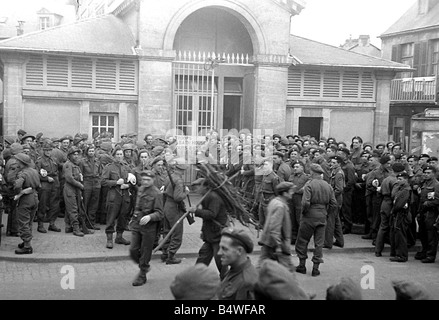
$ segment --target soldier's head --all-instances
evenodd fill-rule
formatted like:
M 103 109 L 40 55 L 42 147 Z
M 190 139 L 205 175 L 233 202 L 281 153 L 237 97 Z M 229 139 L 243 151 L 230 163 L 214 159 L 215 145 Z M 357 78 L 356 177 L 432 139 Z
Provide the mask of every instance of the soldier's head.
M 418 163 L 419 159 L 416 155 L 410 155 L 409 157 L 408 155 L 407 161 L 410 167 L 412 168 Z
M 141 182 L 142 186 L 147 187 L 147 188 L 152 186 L 154 183 L 155 175 L 152 171 L 148 170 L 144 170 L 146 171 L 142 171 L 140 175 L 141 177 Z
M 419 158 L 419 163 L 421 166 L 427 163 L 430 158 L 431 157 L 427 154 L 421 154 Z
M 329 164 L 331 168 L 332 169 L 336 169 L 340 167 L 341 163 L 343 163 L 343 159 L 342 159 L 338 156 L 334 156 L 330 158 L 330 160 Z
M 139 153 L 139 158 L 138 160 L 144 165 L 146 165 L 148 161 L 150 158 L 149 152 L 146 150 L 140 150 Z
M 113 154 L 113 158 L 114 157 L 116 161 L 122 162 L 124 159 L 124 153 L 122 149 L 120 148 L 116 148 Z
M 361 148 L 362 146 L 363 141 L 361 137 L 357 136 L 356 136 L 352 138 L 352 148 L 356 150 Z
M 221 262 L 223 266 L 230 266 L 235 267 L 241 265 L 247 261 L 247 256 L 253 252 L 254 245 L 252 240 L 248 233 L 244 230 L 231 228 L 227 228 L 222 230 L 222 236 L 220 241 L 218 254 L 221 258 Z
M 73 146 L 73 147 L 70 148 L 68 152 L 68 156 L 69 160 L 75 164 L 79 163 L 79 162 L 81 151 L 78 147 Z
M 304 164 L 302 162 L 298 161 L 294 162 L 293 166 L 293 170 L 294 174 L 300 174 L 304 172 Z
M 280 164 L 283 160 L 284 154 L 280 152 L 275 152 L 273 155 L 273 162 L 276 164 Z
M 152 144 L 153 140 L 153 136 L 150 134 L 148 134 L 146 135 L 144 140 L 149 144 Z
M 430 181 L 434 179 L 436 175 L 437 171 L 436 167 L 434 166 L 428 165 L 424 165 L 423 168 L 423 176 L 426 181 Z

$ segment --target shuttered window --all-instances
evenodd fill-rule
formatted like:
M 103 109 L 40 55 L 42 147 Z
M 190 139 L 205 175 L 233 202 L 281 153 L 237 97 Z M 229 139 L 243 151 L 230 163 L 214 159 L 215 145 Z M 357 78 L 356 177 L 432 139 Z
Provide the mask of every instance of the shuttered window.
M 366 99 L 370 100 L 375 98 L 375 90 L 376 82 L 372 72 L 364 71 L 321 70 L 317 69 L 303 70 L 295 68 L 290 68 L 288 80 L 288 97 L 300 97 L 305 98 L 309 97 L 316 98 L 343 99 Z
M 26 86 L 40 87 L 45 88 L 66 88 L 74 90 L 79 90 L 88 89 L 94 91 L 136 93 L 137 89 L 137 62 L 129 60 L 96 59 L 84 57 L 67 57 L 51 55 L 32 55 L 29 59 L 26 65 L 26 75 L 25 82 Z

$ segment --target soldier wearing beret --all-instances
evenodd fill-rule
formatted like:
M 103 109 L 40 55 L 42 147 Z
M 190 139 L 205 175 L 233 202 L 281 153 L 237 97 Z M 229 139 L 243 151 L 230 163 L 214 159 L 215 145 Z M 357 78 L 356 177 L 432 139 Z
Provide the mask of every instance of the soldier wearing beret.
M 282 181 L 288 181 L 291 174 L 291 167 L 286 163 L 284 161 L 285 154 L 278 151 L 273 153 L 273 157 L 274 167 L 274 171 L 280 179 Z
M 134 286 L 140 286 L 146 283 L 147 279 L 146 275 L 150 270 L 150 262 L 152 254 L 154 241 L 156 238 L 160 222 L 163 218 L 163 198 L 160 191 L 154 184 L 155 174 L 150 170 L 141 172 L 141 186 L 138 191 L 134 213 L 130 222 L 130 228 L 132 232 L 132 240 L 130 250 L 130 257 L 139 265 L 140 271 L 136 278 L 132 284 Z
M 32 223 L 38 207 L 38 191 L 41 186 L 38 172 L 33 168 L 31 168 L 31 161 L 30 157 L 22 153 L 18 153 L 15 157 L 18 162 L 19 173 L 18 171 L 17 178 L 14 182 L 14 190 L 17 195 L 16 197 L 17 203 L 16 211 L 18 224 L 18 228 L 20 236 L 23 241 L 19 246 L 19 249 L 15 250 L 16 254 L 33 254 L 33 249 L 31 245 L 32 235 Z
M 201 237 L 203 241 L 203 244 L 199 251 L 196 263 L 202 263 L 208 266 L 214 258 L 221 279 L 223 280 L 228 269 L 227 266 L 223 266 L 221 263 L 221 258 L 218 254 L 221 237 L 221 230 L 228 226 L 229 222 L 224 201 L 222 199 L 218 193 L 213 190 L 211 190 L 198 207 L 191 207 L 188 211 L 203 219 L 203 222 L 201 232 Z M 208 192 L 210 188 L 207 180 L 200 178 L 193 182 L 192 185 L 195 186 L 197 193 L 203 196 Z
M 130 185 L 128 181 L 128 176 L 131 171 L 131 169 L 125 161 L 123 150 L 119 147 L 114 150 L 114 162 L 106 166 L 103 171 L 102 178 L 102 187 L 108 187 L 107 202 L 106 200 L 107 215 L 106 228 L 105 230 L 107 239 L 106 248 L 111 249 L 113 248 L 113 234 L 116 230 L 116 235 L 115 244 L 130 245 L 130 241 L 123 238 L 123 233 L 127 226 L 127 219 L 131 204 Z
M 254 245 L 252 240 L 246 231 L 240 229 L 230 228 L 222 229 L 219 254 L 223 265 L 231 267 L 222 281 L 218 293 L 218 300 L 255 300 L 254 287 L 258 278 L 258 274 L 248 255 L 253 252 Z
M 343 196 L 343 203 L 341 213 L 341 217 L 343 224 L 343 233 L 347 234 L 351 233 L 353 223 L 352 216 L 352 197 L 356 182 L 355 169 L 354 165 L 349 159 L 350 153 L 349 149 L 345 148 L 341 148 L 337 151 L 336 155 L 342 158 L 343 162 L 341 165 L 341 167 L 345 175 L 345 186 Z
M 44 140 L 42 147 L 43 153 L 36 163 L 36 168 L 39 174 L 41 184 L 41 188 L 39 192 L 39 207 L 37 216 L 38 226 L 37 232 L 48 233 L 44 227 L 44 222 L 49 222 L 49 231 L 60 232 L 61 230 L 54 224 L 59 213 L 59 174 L 58 165 L 51 155 L 52 150 L 53 148 L 51 140 Z
M 436 178 L 437 169 L 433 166 L 425 165 L 423 169 L 424 180 L 420 188 L 417 192 L 420 197 L 420 202 L 418 210 L 417 219 L 419 226 L 419 236 L 422 246 L 422 250 L 415 255 L 415 260 L 421 260 L 422 263 L 434 263 L 436 258 L 438 246 L 438 231 L 435 225 L 437 221 L 439 213 L 438 211 L 439 203 L 439 183 Z
M 262 262 L 268 259 L 275 260 L 292 272 L 294 272 L 294 266 L 291 257 L 291 221 L 288 201 L 291 199 L 295 185 L 290 182 L 281 182 L 276 188 L 278 196 L 268 203 L 266 220 L 259 242 L 262 247 L 258 265 L 261 266 Z
M 316 276 L 320 275 L 319 266 L 323 261 L 323 255 L 322 251 L 324 243 L 324 239 L 327 215 L 329 210 L 337 210 L 337 202 L 332 188 L 328 183 L 323 180 L 322 176 L 324 172 L 320 165 L 312 164 L 310 168 L 312 172 L 312 180 L 307 183 L 304 188 L 304 192 L 302 202 L 302 216 L 299 229 L 298 237 L 295 248 L 300 261 L 299 265 L 295 271 L 306 275 L 306 261 L 308 257 L 307 252 L 310 239 L 314 236 L 315 251 L 312 259 L 313 263 L 313 267 L 312 276 Z

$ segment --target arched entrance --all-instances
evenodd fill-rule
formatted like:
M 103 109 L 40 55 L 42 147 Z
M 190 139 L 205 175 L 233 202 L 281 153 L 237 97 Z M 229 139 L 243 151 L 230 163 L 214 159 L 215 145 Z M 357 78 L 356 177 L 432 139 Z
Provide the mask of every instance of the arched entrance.
M 176 51 L 177 57 L 173 65 L 174 90 L 173 105 L 174 122 L 177 129 L 187 135 L 198 136 L 213 128 L 226 131 L 234 129 L 238 131 L 245 128 L 251 130 L 253 123 L 254 70 L 253 57 L 259 48 L 255 46 L 251 34 L 239 15 L 232 14 L 228 8 L 214 6 L 199 9 L 188 16 L 184 19 L 175 33 L 172 49 Z

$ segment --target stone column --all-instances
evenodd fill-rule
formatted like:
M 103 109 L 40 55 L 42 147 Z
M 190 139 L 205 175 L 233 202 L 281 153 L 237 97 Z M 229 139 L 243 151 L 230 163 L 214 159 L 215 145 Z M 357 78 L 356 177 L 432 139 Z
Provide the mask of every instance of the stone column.
M 151 50 L 143 50 L 140 57 L 139 68 L 139 89 L 138 112 L 138 131 L 139 137 L 143 136 L 148 133 L 163 135 L 171 128 L 173 121 L 172 107 L 173 95 L 172 89 L 173 87 L 173 81 L 172 62 L 175 58 L 175 51 Z
M 25 56 L 14 53 L 14 55 L 5 54 L 0 57 L 4 65 L 4 99 L 3 124 L 4 136 L 16 137 L 18 129 L 27 129 L 23 127 L 24 121 L 24 116 L 23 112 L 24 108 L 22 95 L 22 91 L 24 80 L 24 70 L 23 65 L 25 62 Z
M 256 64 L 256 83 L 255 118 L 254 129 L 271 129 L 274 133 L 278 133 L 282 135 L 286 135 L 286 110 L 287 98 L 288 76 L 288 68 L 289 64 L 286 63 L 286 57 L 280 56 L 264 56 L 257 56 L 258 61 Z M 280 60 L 280 63 L 276 62 L 267 62 L 267 60 L 276 60 Z
M 373 135 L 374 143 L 375 145 L 388 139 L 389 118 L 390 114 L 390 107 L 391 85 L 391 81 L 394 77 L 396 73 L 388 71 L 390 72 L 382 71 L 384 72 L 377 72 L 376 75 L 377 84 L 376 89 L 376 99 L 375 122 Z

